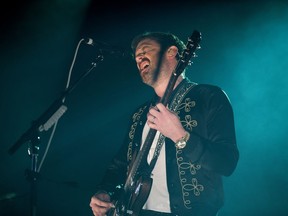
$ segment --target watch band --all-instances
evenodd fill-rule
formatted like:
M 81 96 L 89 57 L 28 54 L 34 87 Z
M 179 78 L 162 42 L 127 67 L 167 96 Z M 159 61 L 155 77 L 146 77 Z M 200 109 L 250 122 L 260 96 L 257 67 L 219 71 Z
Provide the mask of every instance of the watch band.
M 185 148 L 186 145 L 188 140 L 189 140 L 190 136 L 190 133 L 186 131 L 186 132 L 185 136 L 181 137 L 175 144 L 175 146 L 177 149 L 181 149 Z

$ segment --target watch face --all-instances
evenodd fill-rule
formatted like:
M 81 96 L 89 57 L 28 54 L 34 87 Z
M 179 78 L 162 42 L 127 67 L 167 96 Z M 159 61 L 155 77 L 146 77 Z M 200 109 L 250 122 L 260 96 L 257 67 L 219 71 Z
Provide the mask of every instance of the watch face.
M 186 145 L 186 141 L 182 140 L 179 141 L 179 143 L 178 141 L 176 145 L 178 149 L 183 149 Z

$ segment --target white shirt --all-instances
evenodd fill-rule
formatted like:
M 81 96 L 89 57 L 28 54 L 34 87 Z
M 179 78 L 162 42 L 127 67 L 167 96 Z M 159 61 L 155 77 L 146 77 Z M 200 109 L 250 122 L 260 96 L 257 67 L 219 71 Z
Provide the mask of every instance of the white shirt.
M 169 195 L 167 187 L 166 175 L 165 150 L 165 142 L 164 142 L 160 151 L 160 153 L 157 160 L 151 176 L 153 178 L 153 182 L 151 190 L 147 200 L 143 207 L 143 209 L 144 209 L 162 212 L 166 212 L 170 213 L 171 212 L 170 207 Z M 149 152 L 147 160 L 148 164 L 149 164 L 153 157 L 155 150 L 156 146 L 160 133 L 158 130 Z M 148 133 L 150 129 L 146 121 L 146 123 L 142 134 L 142 146 Z

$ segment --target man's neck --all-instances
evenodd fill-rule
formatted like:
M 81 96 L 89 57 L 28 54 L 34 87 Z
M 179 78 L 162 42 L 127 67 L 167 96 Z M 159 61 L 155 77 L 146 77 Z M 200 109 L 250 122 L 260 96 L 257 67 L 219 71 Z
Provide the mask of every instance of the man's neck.
M 167 82 L 163 82 L 155 87 L 154 88 L 155 93 L 157 94 L 160 99 L 164 96 L 165 92 L 167 89 L 168 84 L 170 80 L 165 81 Z M 183 79 L 184 78 L 180 75 L 177 79 L 173 88 L 173 91 Z

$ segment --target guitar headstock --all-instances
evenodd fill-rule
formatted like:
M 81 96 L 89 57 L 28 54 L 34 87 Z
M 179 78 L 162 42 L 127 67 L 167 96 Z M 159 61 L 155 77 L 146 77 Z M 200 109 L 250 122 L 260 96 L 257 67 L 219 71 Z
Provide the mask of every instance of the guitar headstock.
M 185 48 L 180 56 L 179 62 L 177 68 L 174 73 L 174 75 L 179 76 L 187 66 L 191 64 L 191 60 L 189 60 L 193 57 L 197 57 L 196 53 L 196 50 L 200 49 L 201 33 L 195 30 L 194 31 L 190 37 L 189 37 Z

